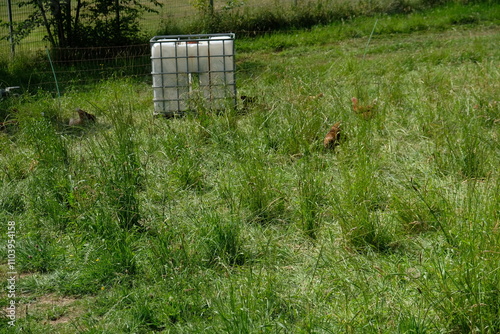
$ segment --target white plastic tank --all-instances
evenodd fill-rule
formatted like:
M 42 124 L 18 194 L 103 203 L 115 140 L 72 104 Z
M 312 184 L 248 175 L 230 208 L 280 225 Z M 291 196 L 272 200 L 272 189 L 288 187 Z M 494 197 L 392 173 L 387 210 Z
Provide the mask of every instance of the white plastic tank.
M 227 100 L 236 102 L 236 91 L 234 53 L 234 34 L 223 35 L 219 34 L 211 35 L 196 35 L 158 36 L 151 39 L 151 50 L 154 104 L 155 112 L 182 111 L 190 109 L 190 101 L 195 97 L 204 99 L 208 107 L 220 109 L 227 105 Z

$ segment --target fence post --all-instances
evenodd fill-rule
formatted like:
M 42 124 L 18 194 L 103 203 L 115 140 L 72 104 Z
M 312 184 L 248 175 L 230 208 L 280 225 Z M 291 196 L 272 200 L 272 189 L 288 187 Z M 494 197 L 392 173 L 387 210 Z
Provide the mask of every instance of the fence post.
M 15 51 L 14 37 L 13 24 L 12 9 L 12 5 L 11 0 L 7 0 L 8 17 L 9 21 L 9 39 L 11 51 L 11 56 L 14 57 Z

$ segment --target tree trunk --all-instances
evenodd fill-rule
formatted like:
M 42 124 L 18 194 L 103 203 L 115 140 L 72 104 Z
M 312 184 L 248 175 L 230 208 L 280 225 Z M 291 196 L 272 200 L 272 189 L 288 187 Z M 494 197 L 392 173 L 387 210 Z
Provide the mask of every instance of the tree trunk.
M 46 12 L 43 4 L 42 0 L 38 0 L 36 3 L 42 15 L 43 21 L 43 25 L 45 26 L 47 33 L 47 37 L 50 43 L 53 47 L 56 47 L 57 45 L 51 30 L 50 24 L 47 18 Z
M 64 22 L 66 26 L 65 31 L 66 32 L 67 44 L 72 47 L 75 46 L 74 43 L 75 40 L 73 35 L 73 31 L 71 15 L 71 0 L 65 0 L 64 15 Z
M 115 0 L 115 21 L 116 19 L 115 26 L 115 38 L 120 39 L 121 39 L 121 35 L 120 12 L 120 0 Z

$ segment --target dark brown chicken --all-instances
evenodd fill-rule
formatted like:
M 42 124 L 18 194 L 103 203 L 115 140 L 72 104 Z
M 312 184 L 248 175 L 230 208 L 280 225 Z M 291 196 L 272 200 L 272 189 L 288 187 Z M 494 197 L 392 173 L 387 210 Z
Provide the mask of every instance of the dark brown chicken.
M 326 135 L 324 139 L 324 147 L 330 149 L 334 149 L 339 143 L 341 135 L 340 122 L 337 122 L 332 126 L 330 130 Z
M 352 103 L 352 107 L 354 112 L 365 119 L 369 119 L 373 117 L 375 115 L 377 107 L 377 102 L 375 99 L 371 105 L 359 105 L 359 100 L 355 97 L 351 98 Z
M 69 126 L 81 126 L 89 122 L 95 122 L 97 118 L 93 115 L 79 108 L 75 110 L 78 112 L 79 118 L 73 118 L 69 120 Z

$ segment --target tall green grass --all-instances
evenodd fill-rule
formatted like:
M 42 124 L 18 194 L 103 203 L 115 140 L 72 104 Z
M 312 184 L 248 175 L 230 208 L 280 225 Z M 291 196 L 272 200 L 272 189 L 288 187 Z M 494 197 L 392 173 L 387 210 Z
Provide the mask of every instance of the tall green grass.
M 33 332 L 204 332 L 215 333 L 294 332 L 405 333 L 464 332 L 495 333 L 499 331 L 499 184 L 498 89 L 498 26 L 477 23 L 452 30 L 413 32 L 406 26 L 403 34 L 381 33 L 403 23 L 390 16 L 380 19 L 367 49 L 367 40 L 375 22 L 368 19 L 346 29 L 359 29 L 359 38 L 343 38 L 337 25 L 297 33 L 295 40 L 286 34 L 236 42 L 239 94 L 256 97 L 245 109 L 214 114 L 203 108 L 180 119 L 153 118 L 150 86 L 131 80 L 114 80 L 66 92 L 58 101 L 41 94 L 8 102 L 17 109 L 18 128 L 1 134 L 0 179 L 0 218 L 17 222 L 18 300 L 25 310 L 16 321 L 18 333 L 27 328 Z M 76 129 L 64 125 L 77 106 L 95 114 L 98 122 Z M 341 121 L 343 138 L 334 151 L 323 148 L 322 138 L 336 121 Z M 351 97 L 356 96 L 365 104 L 377 100 L 376 113 L 366 118 L 352 112 Z M 69 305 L 56 302 L 56 295 L 75 299 Z M 41 301 L 54 298 L 54 307 L 48 312 Z M 2 295 L 0 301 L 5 307 L 10 301 Z M 6 317 L 0 325 L 7 332 Z M 2 278 L 7 271 L 2 260 Z M 0 256 L 7 259 L 4 247 Z

